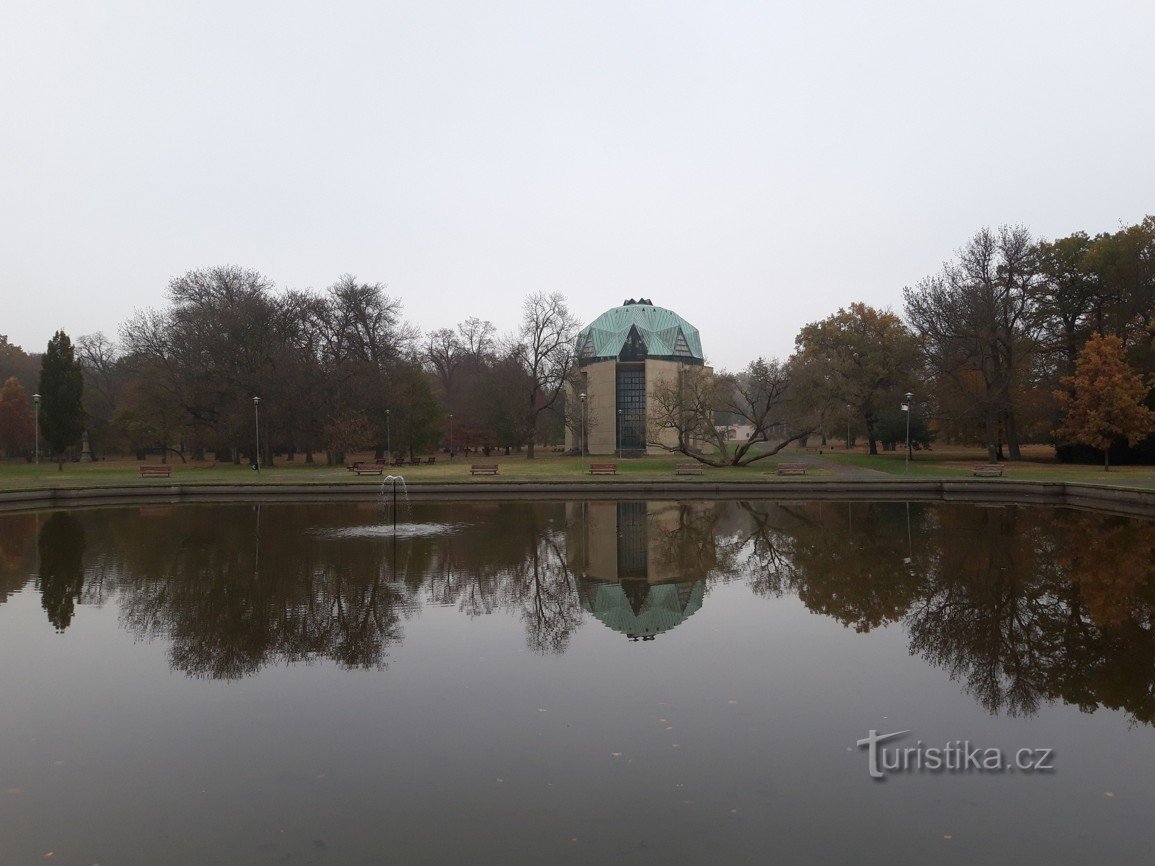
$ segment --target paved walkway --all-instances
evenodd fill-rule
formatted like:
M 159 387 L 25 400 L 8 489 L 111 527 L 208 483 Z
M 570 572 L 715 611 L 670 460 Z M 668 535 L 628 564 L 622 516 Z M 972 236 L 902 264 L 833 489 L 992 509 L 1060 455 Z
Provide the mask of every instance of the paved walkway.
M 790 462 L 802 463 L 810 468 L 819 469 L 830 472 L 834 476 L 853 478 L 896 478 L 893 474 L 881 471 L 826 459 L 822 456 L 815 453 L 805 453 L 791 452 L 788 457 L 780 453 L 779 457 Z

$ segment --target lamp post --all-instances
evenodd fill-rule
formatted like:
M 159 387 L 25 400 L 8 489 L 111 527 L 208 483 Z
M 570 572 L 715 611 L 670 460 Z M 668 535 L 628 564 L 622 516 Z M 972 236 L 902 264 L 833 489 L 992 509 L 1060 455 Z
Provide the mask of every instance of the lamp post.
M 453 413 L 449 413 L 449 433 L 450 457 L 453 457 L 455 453 L 454 444 L 454 417 Z
M 617 441 L 617 455 L 620 460 L 623 448 L 622 435 L 622 419 L 623 411 L 619 408 L 617 411 L 618 420 Z
M 906 402 L 901 407 L 906 414 L 906 453 L 904 463 L 904 472 L 908 472 L 911 455 L 910 432 L 910 416 L 913 397 L 913 393 L 907 392 L 905 395 Z
M 391 438 L 390 409 L 386 408 L 387 434 L 387 452 L 392 458 L 391 442 Z
M 847 424 L 846 448 L 849 452 L 851 439 L 851 430 L 852 408 L 851 404 L 847 404 L 846 408 L 848 413 Z
M 587 394 L 583 391 L 579 396 L 581 401 L 582 409 L 582 424 L 581 433 L 580 454 L 583 459 L 586 454 L 587 448 L 586 417 L 586 406 Z
M 261 465 L 260 454 L 259 423 L 259 405 L 260 399 L 257 395 L 252 398 L 254 411 L 255 446 L 254 459 L 254 468 L 259 474 Z
M 34 449 L 35 471 L 36 480 L 40 479 L 39 466 L 39 418 L 41 399 L 41 395 L 37 393 L 33 395 L 33 400 L 35 408 L 35 445 Z

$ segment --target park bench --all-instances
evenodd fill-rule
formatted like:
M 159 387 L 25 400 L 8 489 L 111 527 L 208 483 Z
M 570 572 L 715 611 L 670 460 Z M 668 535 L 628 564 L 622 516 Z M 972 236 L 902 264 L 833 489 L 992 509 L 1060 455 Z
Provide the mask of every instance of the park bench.
M 998 464 L 984 465 L 974 466 L 972 469 L 973 476 L 982 477 L 1000 477 L 1003 475 L 1004 467 Z
M 703 472 L 703 468 L 701 464 L 697 463 L 690 463 L 688 464 L 677 464 L 675 472 L 676 475 L 701 475 Z
M 171 477 L 172 466 L 165 464 L 159 465 L 140 465 L 140 477 Z
M 592 475 L 616 475 L 617 467 L 617 463 L 591 463 L 588 472 Z
M 777 466 L 777 475 L 806 475 L 807 468 L 805 464 L 797 463 L 782 463 Z
M 482 475 L 486 474 L 497 475 L 499 469 L 498 464 L 472 464 L 470 468 L 471 475 Z
M 379 476 L 383 474 L 385 467 L 381 465 L 362 463 L 355 466 L 353 470 L 358 476 L 365 475 L 375 475 Z
M 436 456 L 430 456 L 425 459 L 425 465 L 434 465 L 436 460 Z

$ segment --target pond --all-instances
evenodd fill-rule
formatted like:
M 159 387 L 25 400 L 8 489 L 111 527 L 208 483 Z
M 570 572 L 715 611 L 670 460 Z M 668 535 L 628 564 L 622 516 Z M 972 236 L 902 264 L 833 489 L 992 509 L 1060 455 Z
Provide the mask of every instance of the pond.
M 710 501 L 421 503 L 391 514 L 375 504 L 158 505 L 0 515 L 0 862 L 75 864 L 777 862 L 1151 862 L 1155 852 L 1155 525 L 1150 520 L 1047 507 L 924 503 Z

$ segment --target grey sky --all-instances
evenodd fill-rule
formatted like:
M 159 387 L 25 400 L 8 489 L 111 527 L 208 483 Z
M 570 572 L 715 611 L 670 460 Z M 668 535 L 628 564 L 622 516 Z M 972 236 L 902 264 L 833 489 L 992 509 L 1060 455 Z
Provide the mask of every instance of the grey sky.
M 980 226 L 1021 222 L 1043 237 L 1113 230 L 1155 211 L 1155 99 L 1152 87 L 1155 2 L 790 3 L 608 2 L 82 2 L 3 0 L 0 20 L 0 334 L 39 352 L 55 329 L 110 334 L 138 307 L 161 305 L 168 278 L 192 268 L 233 262 L 260 270 L 282 286 L 321 289 L 346 272 L 387 284 L 413 322 L 427 330 L 477 315 L 509 330 L 525 293 L 562 290 L 584 322 L 632 295 L 675 309 L 699 328 L 711 362 L 734 369 L 758 355 L 785 356 L 799 327 L 855 300 L 900 309 L 902 287 L 931 272 Z

